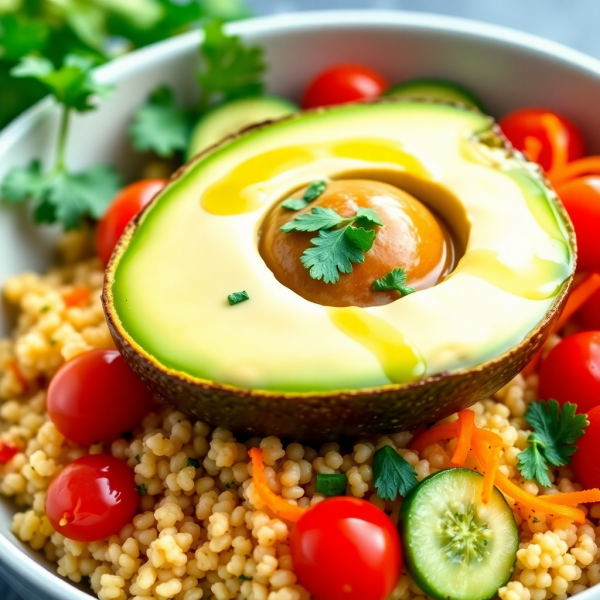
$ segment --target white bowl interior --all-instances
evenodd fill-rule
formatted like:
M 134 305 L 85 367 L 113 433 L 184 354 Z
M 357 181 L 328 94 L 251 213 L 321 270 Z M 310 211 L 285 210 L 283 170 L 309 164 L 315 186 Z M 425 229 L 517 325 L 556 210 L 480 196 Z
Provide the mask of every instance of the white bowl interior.
M 540 105 L 565 113 L 582 129 L 590 152 L 600 153 L 600 63 L 565 47 L 511 30 L 457 19 L 415 13 L 346 11 L 281 15 L 240 22 L 232 27 L 249 42 L 259 44 L 267 51 L 269 92 L 298 100 L 309 78 L 327 65 L 342 62 L 360 62 L 381 71 L 391 82 L 418 76 L 438 76 L 461 82 L 473 90 L 495 117 L 522 106 Z M 197 94 L 194 72 L 197 64 L 200 33 L 194 32 L 134 53 L 102 68 L 98 77 L 117 86 L 112 99 L 102 102 L 98 111 L 75 118 L 69 142 L 68 160 L 73 169 L 81 169 L 100 161 L 112 163 L 132 179 L 143 158 L 133 152 L 125 136 L 133 111 L 158 84 L 171 84 L 183 100 L 191 103 Z M 15 507 L 3 498 L 0 502 L 0 568 L 26 599 L 82 600 L 90 596 L 47 571 L 55 568 L 13 536 L 9 528 Z M 58 230 L 32 227 L 27 211 L 0 205 L 0 286 L 9 275 L 26 270 L 42 271 L 52 262 L 52 246 Z M 23 115 L 0 134 L 0 180 L 11 166 L 23 165 L 33 158 L 51 159 L 57 127 L 57 110 L 47 99 Z M 9 318 L 0 314 L 0 337 L 9 333 Z M 578 597 L 582 600 L 600 598 L 598 591 L 589 590 Z

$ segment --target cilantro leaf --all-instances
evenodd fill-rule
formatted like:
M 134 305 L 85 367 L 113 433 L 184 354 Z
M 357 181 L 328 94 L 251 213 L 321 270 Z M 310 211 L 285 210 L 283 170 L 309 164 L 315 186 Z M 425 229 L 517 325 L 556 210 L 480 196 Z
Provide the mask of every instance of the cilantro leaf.
M 342 218 L 335 210 L 329 208 L 317 207 L 313 207 L 310 213 L 306 213 L 298 216 L 281 227 L 281 231 L 288 233 L 294 231 L 309 232 L 313 232 L 325 229 L 330 229 L 353 220 L 353 218 L 349 219 Z
M 528 439 L 529 447 L 518 454 L 518 466 L 525 478 L 537 480 L 541 485 L 548 487 L 550 483 L 548 472 L 549 465 L 558 467 L 568 464 L 571 456 L 578 448 L 574 444 L 583 434 L 589 423 L 585 414 L 576 414 L 577 405 L 570 403 L 565 403 L 561 408 L 557 400 L 550 400 L 530 403 L 524 417 L 534 430 Z
M 380 291 L 395 290 L 399 292 L 404 296 L 415 292 L 416 290 L 413 288 L 405 285 L 406 283 L 407 276 L 403 268 L 396 268 L 382 278 L 374 281 L 372 288 L 376 291 Z
M 296 211 L 304 208 L 311 202 L 318 198 L 324 191 L 327 185 L 327 181 L 315 181 L 308 186 L 301 199 L 295 198 L 291 198 L 285 201 L 280 205 L 287 210 L 292 210 Z
M 44 188 L 45 178 L 41 170 L 41 165 L 40 161 L 32 161 L 27 167 L 15 167 L 10 170 L 2 181 L 0 188 L 0 196 L 5 201 L 9 203 L 18 203 L 27 199 L 37 197 Z
M 397 452 L 391 446 L 384 446 L 375 452 L 373 463 L 374 484 L 378 496 L 384 500 L 395 500 L 398 494 L 405 498 L 418 483 L 417 474 L 413 467 Z
M 551 487 L 551 482 L 548 473 L 548 466 L 537 441 L 531 439 L 529 447 L 522 451 L 518 455 L 518 466 L 524 479 L 531 479 L 536 481 L 545 487 Z
M 23 56 L 31 52 L 38 51 L 42 51 L 46 45 L 49 33 L 49 28 L 47 24 L 40 20 L 29 20 L 22 15 L 4 14 L 0 14 L 0 28 L 1 32 L 0 43 L 0 56 L 3 60 L 12 61 L 17 61 Z
M 318 237 L 311 239 L 313 246 L 304 251 L 301 257 L 301 262 L 309 271 L 310 275 L 313 279 L 322 280 L 326 283 L 336 283 L 339 279 L 339 273 L 352 273 L 352 263 L 364 263 L 364 253 L 347 237 L 345 228 L 330 231 L 319 230 Z
M 179 107 L 175 99 L 173 90 L 166 86 L 161 86 L 154 91 L 146 104 L 137 109 L 134 119 L 129 131 L 131 136 L 134 148 L 139 151 L 153 151 L 159 156 L 167 158 L 172 156 L 177 151 L 186 150 L 191 129 L 191 121 L 189 112 Z
M 68 109 L 72 108 L 80 112 L 90 111 L 94 108 L 90 98 L 97 96 L 106 96 L 112 87 L 95 82 L 92 76 L 92 71 L 96 65 L 96 60 L 89 56 L 71 54 L 66 56 L 61 69 L 56 69 L 50 60 L 42 56 L 28 55 L 22 58 L 20 62 L 10 71 L 14 77 L 27 78 L 32 78 L 45 85 L 53 96 Z
M 372 225 L 383 226 L 383 223 L 380 218 L 374 210 L 366 208 L 360 207 L 358 209 L 355 217 L 357 224 L 363 226 L 368 225 Z
M 232 306 L 248 300 L 249 300 L 249 294 L 245 291 L 241 291 L 239 292 L 235 292 L 227 296 L 228 303 Z
M 201 113 L 212 104 L 218 102 L 223 102 L 237 98 L 260 95 L 264 88 L 262 77 L 266 69 L 262 48 L 254 46 L 246 47 L 238 36 L 226 35 L 222 21 L 215 19 L 208 22 L 204 27 L 204 40 L 201 46 L 201 52 L 203 59 L 203 67 L 198 76 L 202 91 L 200 103 Z
M 374 230 L 367 230 L 361 227 L 349 226 L 345 228 L 345 236 L 352 244 L 363 252 L 368 252 L 373 245 L 376 235 Z

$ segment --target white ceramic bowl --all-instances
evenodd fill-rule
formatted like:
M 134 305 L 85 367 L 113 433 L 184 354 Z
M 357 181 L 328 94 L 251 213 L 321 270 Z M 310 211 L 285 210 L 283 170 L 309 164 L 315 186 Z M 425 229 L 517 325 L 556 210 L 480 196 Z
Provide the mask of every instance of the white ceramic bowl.
M 562 46 L 532 36 L 489 25 L 433 15 L 398 12 L 343 11 L 294 14 L 255 19 L 235 24 L 232 28 L 249 42 L 265 47 L 269 66 L 268 83 L 271 92 L 297 100 L 310 77 L 329 64 L 353 61 L 366 64 L 383 73 L 391 82 L 418 76 L 439 76 L 461 82 L 473 90 L 493 114 L 499 116 L 513 109 L 530 105 L 540 105 L 561 111 L 571 117 L 583 132 L 590 152 L 600 153 L 600 62 Z M 76 118 L 69 142 L 68 160 L 73 169 L 82 169 L 99 161 L 110 162 L 134 178 L 140 159 L 132 151 L 125 135 L 133 111 L 159 83 L 172 84 L 182 99 L 191 102 L 197 93 L 194 74 L 198 56 L 199 33 L 193 32 L 131 54 L 100 69 L 98 75 L 104 82 L 116 83 L 116 93 L 94 113 Z M 78 588 L 54 574 L 56 568 L 11 535 L 10 522 L 16 508 L 4 498 L 0 503 L 0 576 L 5 576 L 25 600 L 89 600 L 84 587 Z M 56 230 L 32 227 L 26 211 L 0 206 L 0 284 L 11 274 L 27 269 L 44 270 L 51 262 Z M 46 100 L 33 107 L 0 134 L 0 180 L 11 166 L 24 164 L 33 158 L 51 159 L 57 127 L 56 108 Z M 600 588 L 579 594 L 578 600 L 600 599 Z M 9 333 L 8 318 L 0 316 L 0 336 Z

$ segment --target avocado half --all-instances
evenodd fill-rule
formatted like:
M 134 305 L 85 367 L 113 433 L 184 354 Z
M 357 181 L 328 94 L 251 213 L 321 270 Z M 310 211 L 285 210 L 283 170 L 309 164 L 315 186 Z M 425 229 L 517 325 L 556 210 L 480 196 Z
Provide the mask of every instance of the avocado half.
M 377 102 L 320 109 L 253 126 L 217 144 L 182 167 L 163 191 L 133 220 L 122 237 L 107 268 L 102 299 L 111 335 L 126 361 L 152 391 L 187 414 L 216 425 L 253 434 L 272 435 L 301 440 L 325 440 L 398 431 L 433 422 L 493 394 L 520 372 L 542 345 L 562 311 L 572 280 L 577 256 L 573 227 L 564 209 L 537 166 L 512 149 L 490 117 L 464 106 L 451 103 L 386 99 Z M 327 344 L 318 339 L 295 351 L 296 360 L 290 361 L 290 373 L 274 366 L 275 376 L 260 380 L 250 368 L 221 369 L 218 359 L 234 353 L 222 338 L 231 334 L 238 344 L 248 344 L 248 357 L 264 343 L 256 328 L 245 330 L 243 325 L 257 320 L 240 318 L 245 306 L 256 307 L 262 296 L 249 289 L 250 301 L 225 309 L 225 292 L 238 292 L 247 284 L 238 272 L 239 289 L 223 286 L 215 266 L 245 263 L 249 247 L 237 242 L 247 234 L 234 229 L 221 235 L 218 229 L 228 216 L 264 213 L 295 189 L 322 176 L 338 179 L 357 175 L 395 183 L 436 202 L 460 199 L 444 216 L 466 221 L 455 230 L 464 255 L 448 279 L 483 279 L 487 289 L 498 289 L 501 300 L 523 295 L 530 313 L 508 336 L 498 328 L 498 341 L 482 348 L 480 356 L 470 357 L 460 344 L 448 351 L 454 362 L 425 356 L 422 362 L 429 370 L 415 368 L 412 375 L 393 380 L 380 373 L 362 372 L 359 363 L 334 377 L 335 366 L 325 349 L 320 361 L 329 365 L 320 372 L 319 361 L 311 364 L 303 381 L 302 358 Z M 441 145 L 456 151 L 456 161 L 446 178 L 458 182 L 456 165 L 463 164 L 485 182 L 486 175 L 523 195 L 532 221 L 554 237 L 539 264 L 553 265 L 545 277 L 531 270 L 518 286 L 503 265 L 488 263 L 490 251 L 470 252 L 471 237 L 477 237 L 477 215 L 462 214 L 460 194 L 452 189 L 428 161 L 427 143 L 435 157 Z M 386 133 L 393 118 L 405 119 L 407 129 L 423 127 L 399 141 Z M 391 303 L 410 315 L 412 305 L 426 304 L 425 290 Z M 278 303 L 292 302 L 289 290 L 262 274 Z M 190 229 L 199 209 L 210 226 L 203 232 Z M 177 326 L 170 329 L 153 316 L 174 311 Z M 194 304 L 214 295 L 216 309 L 213 315 Z M 456 117 L 447 128 L 453 138 L 441 143 L 435 136 L 447 121 Z M 197 264 L 211 263 L 212 277 L 195 276 Z M 277 168 L 254 162 L 253 150 L 275 161 Z M 260 218 L 247 227 L 249 241 L 260 235 Z M 311 315 L 332 310 L 301 299 Z M 175 263 L 169 257 L 170 248 L 187 240 Z M 222 253 L 234 252 L 234 259 L 210 250 L 224 238 Z M 472 310 L 474 323 L 487 309 L 480 304 Z M 284 346 L 269 346 L 275 364 Z M 266 311 L 265 332 L 278 319 Z M 235 174 L 249 179 L 245 188 L 232 178 Z M 195 356 L 196 343 L 206 345 L 205 354 Z M 294 130 L 300 131 L 297 146 L 290 150 Z M 310 154 L 316 146 L 320 149 L 312 169 Z M 168 281 L 156 281 L 157 273 L 169 273 Z M 327 161 L 322 163 L 323 147 L 332 151 Z M 353 132 L 364 116 L 363 134 Z M 189 328 L 180 314 L 190 310 Z M 294 346 L 294 339 L 284 335 L 282 343 Z M 271 189 L 260 178 L 275 180 Z M 468 286 L 464 298 L 468 320 Z M 377 135 L 388 138 L 377 147 Z M 380 134 L 373 127 L 381 117 Z M 442 203 L 435 209 L 443 214 L 446 209 Z M 281 327 L 273 326 L 275 335 L 280 335 Z M 348 337 L 348 347 L 357 341 Z

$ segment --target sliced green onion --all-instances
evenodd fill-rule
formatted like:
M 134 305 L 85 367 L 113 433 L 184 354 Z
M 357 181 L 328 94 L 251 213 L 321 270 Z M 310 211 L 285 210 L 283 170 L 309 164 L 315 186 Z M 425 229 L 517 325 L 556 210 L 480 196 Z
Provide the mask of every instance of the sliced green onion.
M 347 476 L 344 474 L 317 474 L 316 483 L 316 492 L 325 496 L 328 497 L 345 495 L 347 486 Z

